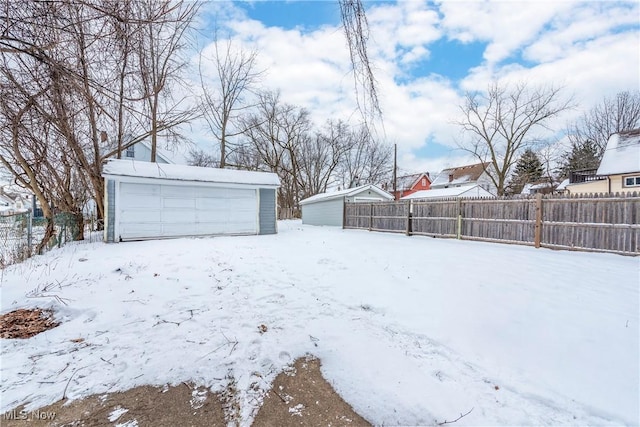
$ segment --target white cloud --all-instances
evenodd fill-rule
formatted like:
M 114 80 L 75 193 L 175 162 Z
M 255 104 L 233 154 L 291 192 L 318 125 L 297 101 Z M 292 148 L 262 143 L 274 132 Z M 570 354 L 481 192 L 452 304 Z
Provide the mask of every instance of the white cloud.
M 600 13 L 597 12 L 603 7 L 599 3 L 591 2 L 578 5 L 569 13 L 555 16 L 550 24 L 550 30 L 541 34 L 539 38 L 525 48 L 523 56 L 529 61 L 542 62 L 550 62 L 566 56 L 568 50 L 584 49 L 584 45 L 598 38 L 615 33 L 615 29 L 627 25 L 637 25 L 640 14 L 640 3 L 612 4 Z
M 379 87 L 387 140 L 398 144 L 399 157 L 405 170 L 433 170 L 475 161 L 462 152 L 454 150 L 460 129 L 451 124 L 459 112 L 462 91 L 483 89 L 496 78 L 547 84 L 566 85 L 566 95 L 573 94 L 582 109 L 587 109 L 600 100 L 619 91 L 638 88 L 639 52 L 640 38 L 637 20 L 638 4 L 551 2 L 445 2 L 436 6 L 422 1 L 404 1 L 397 4 L 371 4 L 367 15 L 371 30 L 370 53 Z M 209 15 L 225 16 L 224 24 L 233 31 L 236 42 L 245 48 L 259 51 L 259 68 L 269 69 L 263 80 L 265 87 L 281 90 L 283 101 L 307 108 L 318 124 L 331 117 L 358 122 L 351 65 L 344 35 L 340 27 L 328 26 L 309 31 L 300 28 L 290 29 L 267 27 L 259 21 L 249 19 L 241 12 L 227 8 Z M 436 75 L 410 76 L 412 64 L 429 59 L 429 44 L 444 37 L 464 41 L 484 41 L 488 43 L 483 62 L 478 64 L 458 83 Z M 581 110 L 575 110 L 558 119 L 553 125 L 559 130 Z M 431 149 L 428 140 L 451 148 L 447 154 Z M 634 27 L 618 34 L 613 30 L 621 25 Z M 535 64 L 514 62 L 519 55 Z
M 450 38 L 464 42 L 481 41 L 490 42 L 484 53 L 484 59 L 491 65 L 507 58 L 534 39 L 543 29 L 545 24 L 551 20 L 556 15 L 565 13 L 571 8 L 572 3 L 563 1 L 555 2 L 501 2 L 441 2 L 440 11 L 444 16 L 442 20 L 442 27 Z
M 415 56 L 412 60 L 428 58 L 429 52 L 427 48 L 428 43 L 438 40 L 441 36 L 441 32 L 437 27 L 439 18 L 437 12 L 430 7 L 428 3 L 416 1 L 406 1 L 394 5 L 386 4 L 381 6 L 375 5 L 367 11 L 367 16 L 370 27 L 371 40 L 377 51 L 372 53 L 382 59 L 395 62 L 403 52 L 413 52 Z

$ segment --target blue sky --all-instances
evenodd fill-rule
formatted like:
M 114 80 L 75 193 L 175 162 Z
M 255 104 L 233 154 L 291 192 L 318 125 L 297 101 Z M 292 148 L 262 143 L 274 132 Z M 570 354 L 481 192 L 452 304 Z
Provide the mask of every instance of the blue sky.
M 338 25 L 340 22 L 340 10 L 336 1 L 257 1 L 253 2 L 239 2 L 238 5 L 245 10 L 249 17 L 260 21 L 267 26 L 274 26 L 281 27 L 285 29 L 293 29 L 298 27 L 302 27 L 306 30 L 313 30 L 323 25 Z
M 459 106 L 466 91 L 481 91 L 492 81 L 518 82 L 525 81 L 533 85 L 551 84 L 562 86 L 565 96 L 574 98 L 577 107 L 550 124 L 556 135 L 571 121 L 605 97 L 612 97 L 621 90 L 640 90 L 640 2 L 594 1 L 487 2 L 465 1 L 430 2 L 419 0 L 365 2 L 370 29 L 369 50 L 379 87 L 386 141 L 397 143 L 401 168 L 407 172 L 434 171 L 472 161 L 468 155 L 457 148 L 457 141 L 464 137 L 453 123 L 459 115 Z M 264 87 L 281 91 L 284 101 L 307 108 L 319 124 L 329 117 L 358 121 L 348 53 L 340 22 L 340 9 L 337 1 L 253 1 L 249 2 L 213 2 L 208 5 L 207 17 L 217 16 L 217 23 L 226 29 L 237 46 L 259 52 L 259 66 L 268 71 L 262 83 Z

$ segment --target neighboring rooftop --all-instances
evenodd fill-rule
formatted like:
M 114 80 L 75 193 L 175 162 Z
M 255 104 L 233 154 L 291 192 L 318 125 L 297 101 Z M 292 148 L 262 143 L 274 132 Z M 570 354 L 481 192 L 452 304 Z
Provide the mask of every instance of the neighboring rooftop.
M 409 190 L 424 176 L 430 180 L 430 177 L 427 171 L 422 173 L 419 173 L 400 176 L 396 177 L 396 185 L 397 191 L 404 191 Z
M 445 169 L 436 176 L 431 185 L 433 187 L 448 185 L 456 185 L 473 182 L 477 181 L 490 163 L 486 163 L 480 163 L 453 168 Z
M 491 193 L 484 189 L 479 184 L 470 184 L 466 185 L 453 187 L 424 190 L 418 191 L 407 196 L 401 198 L 401 200 L 418 199 L 449 198 L 458 197 L 467 198 L 484 197 L 482 198 L 494 197 Z
M 597 171 L 597 175 L 610 175 L 640 172 L 640 128 L 613 134 L 609 139 L 599 167 Z

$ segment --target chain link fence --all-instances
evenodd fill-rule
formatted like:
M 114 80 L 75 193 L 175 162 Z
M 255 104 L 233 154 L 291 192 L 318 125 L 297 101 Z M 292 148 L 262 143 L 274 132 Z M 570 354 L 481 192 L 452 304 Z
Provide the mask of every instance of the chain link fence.
M 21 213 L 8 215 L 0 215 L 0 269 L 12 264 L 18 263 L 35 254 L 37 247 L 45 236 L 47 221 L 45 217 L 33 217 L 32 213 L 29 211 Z M 93 218 L 85 218 L 83 225 L 85 230 L 80 230 L 76 215 L 68 213 L 59 213 L 54 216 L 54 233 L 45 246 L 43 250 L 49 250 L 56 247 L 60 248 L 67 243 L 78 239 L 82 231 L 84 231 L 84 237 L 86 241 L 93 242 L 102 240 L 102 232 L 98 230 L 100 224 Z
M 0 269 L 8 265 L 23 261 L 31 255 L 31 248 L 33 244 L 32 221 L 31 212 L 26 212 L 8 215 L 0 215 Z

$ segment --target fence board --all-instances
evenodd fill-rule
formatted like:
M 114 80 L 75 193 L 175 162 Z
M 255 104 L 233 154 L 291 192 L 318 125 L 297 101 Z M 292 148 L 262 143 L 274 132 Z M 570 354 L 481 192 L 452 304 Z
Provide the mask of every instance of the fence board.
M 640 195 L 636 193 L 629 195 L 553 196 L 548 195 L 539 200 L 540 215 L 538 219 L 539 235 L 536 234 L 536 198 L 450 199 L 405 201 L 370 203 L 347 203 L 345 210 L 345 227 L 397 232 L 407 231 L 411 234 L 522 244 L 527 245 L 538 245 L 537 235 L 541 247 L 607 252 L 636 255 L 640 253 Z

